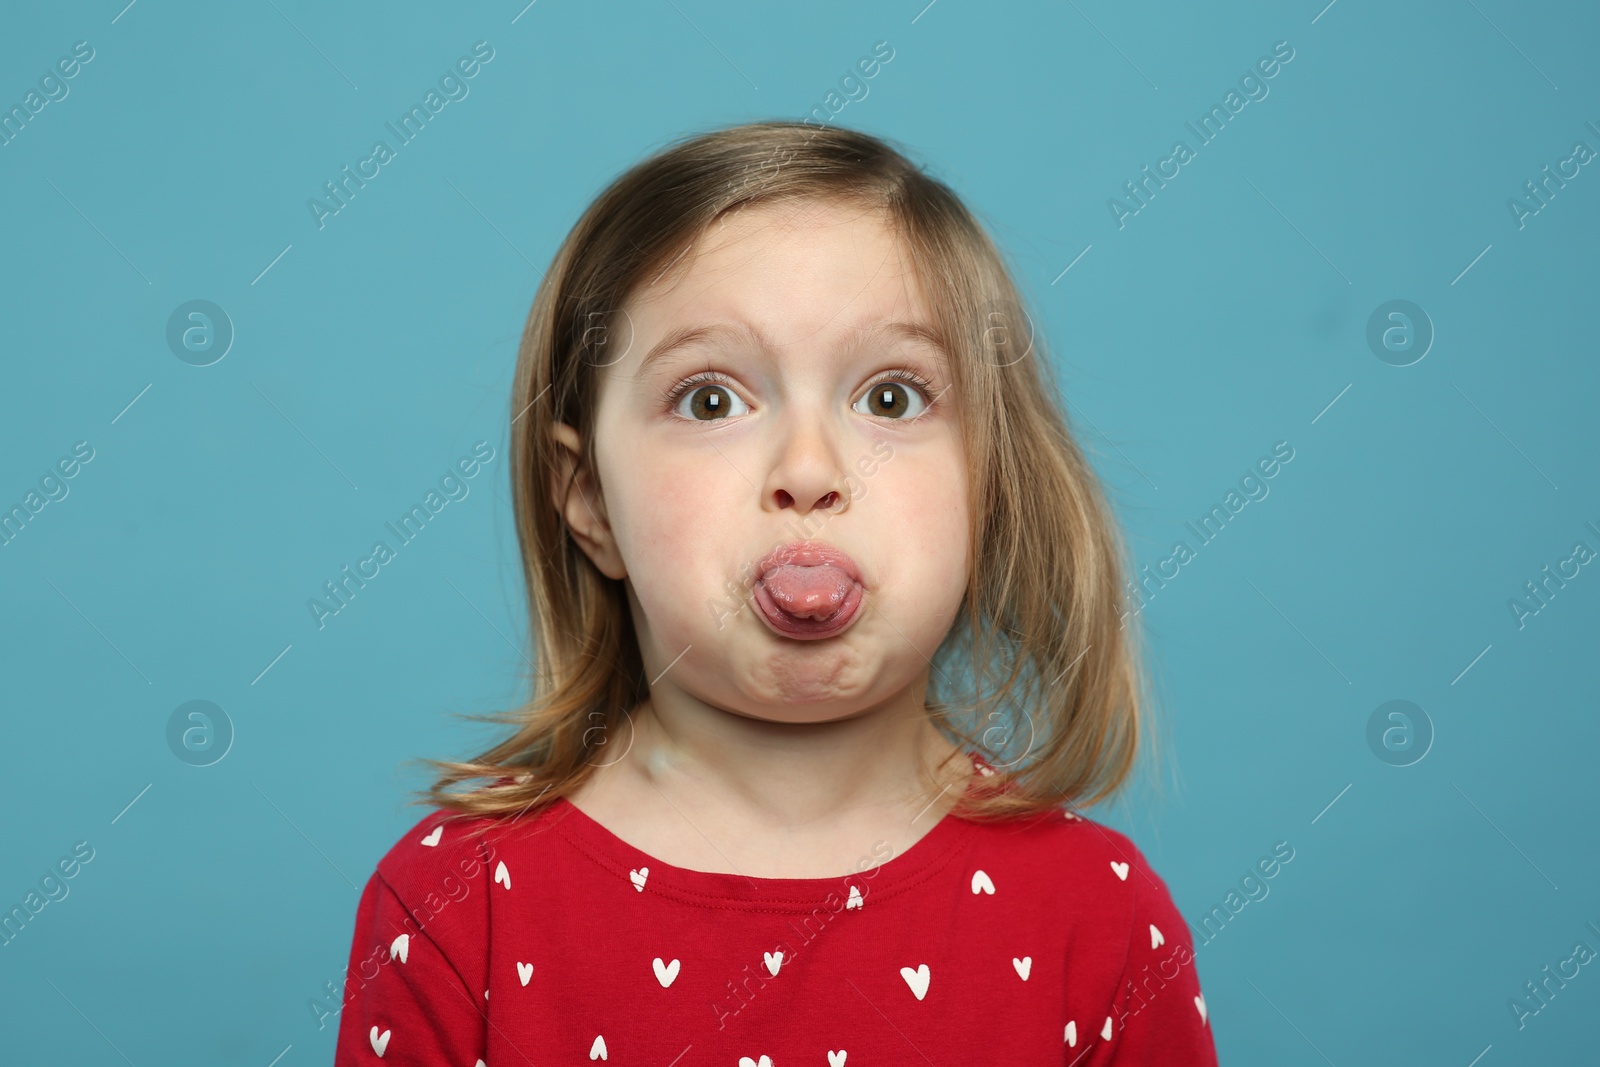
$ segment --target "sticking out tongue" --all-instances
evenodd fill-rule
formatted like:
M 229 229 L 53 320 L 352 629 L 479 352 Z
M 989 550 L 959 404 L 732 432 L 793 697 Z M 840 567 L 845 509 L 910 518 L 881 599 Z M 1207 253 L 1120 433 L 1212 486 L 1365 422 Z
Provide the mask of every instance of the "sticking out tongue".
M 830 565 L 802 565 L 789 564 L 776 567 L 761 582 L 775 603 L 785 614 L 798 619 L 825 621 L 837 613 L 855 586 L 854 580 L 840 568 Z

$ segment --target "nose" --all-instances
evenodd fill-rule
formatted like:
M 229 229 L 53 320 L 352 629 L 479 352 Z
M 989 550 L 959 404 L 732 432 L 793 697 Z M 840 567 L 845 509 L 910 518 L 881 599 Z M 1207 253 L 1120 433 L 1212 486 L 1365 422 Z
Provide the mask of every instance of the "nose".
M 764 507 L 779 511 L 792 510 L 803 516 L 818 511 L 839 511 L 847 503 L 846 476 L 836 443 L 830 437 L 822 420 L 808 419 L 794 425 L 778 445 L 778 453 L 769 473 L 763 493 Z

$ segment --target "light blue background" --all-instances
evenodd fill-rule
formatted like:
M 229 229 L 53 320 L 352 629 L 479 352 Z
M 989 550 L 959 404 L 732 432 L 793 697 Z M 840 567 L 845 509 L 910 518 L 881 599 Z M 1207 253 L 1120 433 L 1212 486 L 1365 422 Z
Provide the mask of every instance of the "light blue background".
M 80 439 L 96 456 L 0 555 L 5 723 L 0 904 L 9 909 L 80 839 L 96 856 L 0 955 L 5 1061 L 98 1064 L 327 1064 L 335 1035 L 307 1007 L 345 967 L 358 892 L 379 857 L 424 811 L 403 801 L 427 779 L 404 760 L 477 753 L 494 733 L 449 715 L 506 708 L 523 694 L 525 621 L 504 472 L 515 339 L 544 265 L 584 205 L 612 176 L 679 134 L 754 118 L 804 116 L 879 39 L 895 56 L 835 120 L 901 141 L 969 201 L 1013 259 L 1140 564 L 1154 563 L 1279 440 L 1295 458 L 1145 609 L 1164 732 L 1165 761 L 1098 816 L 1134 835 L 1193 923 L 1282 839 L 1296 856 L 1197 958 L 1223 1064 L 1575 1063 L 1600 1041 L 1600 969 L 1591 964 L 1520 1031 L 1506 1002 L 1600 923 L 1596 698 L 1600 573 L 1589 565 L 1520 630 L 1506 602 L 1600 525 L 1594 321 L 1600 166 L 1590 165 L 1520 230 L 1506 202 L 1581 139 L 1600 150 L 1599 16 L 1578 3 L 1528 10 L 1503 0 L 1405 4 L 932 4 L 535 3 L 201 3 L 99 1 L 8 9 L 0 39 L 0 104 L 10 108 L 79 39 L 96 55 L 0 154 L 3 236 L 0 504 L 13 505 Z M 481 439 L 496 451 L 486 471 L 320 632 L 305 604 Z M 321 231 L 305 204 L 480 39 L 496 57 Z M 1296 57 L 1121 230 L 1107 205 L 1281 40 Z M 164 733 L 172 709 L 193 698 L 218 702 L 237 730 L 229 755 L 204 769 L 174 759 Z M 1364 339 L 1372 309 L 1399 297 L 1423 306 L 1438 334 L 1426 358 L 1403 368 L 1378 360 Z M 219 303 L 238 330 L 226 359 L 197 369 L 167 350 L 167 316 L 191 298 Z M 1397 769 L 1367 748 L 1367 717 L 1391 698 L 1419 703 L 1437 732 L 1426 758 Z

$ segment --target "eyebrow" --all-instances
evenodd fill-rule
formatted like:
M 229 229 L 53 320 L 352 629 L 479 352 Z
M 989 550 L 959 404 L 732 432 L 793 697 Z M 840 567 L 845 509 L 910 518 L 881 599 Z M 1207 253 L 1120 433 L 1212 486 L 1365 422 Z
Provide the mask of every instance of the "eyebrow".
M 641 361 L 638 374 L 642 376 L 655 364 L 685 350 L 707 342 L 714 344 L 736 342 L 744 342 L 769 351 L 779 347 L 756 326 L 737 320 L 732 322 L 708 323 L 676 327 L 649 349 Z M 846 351 L 852 351 L 883 336 L 928 346 L 948 366 L 950 359 L 948 348 L 937 331 L 927 324 L 897 320 L 878 323 L 854 332 L 844 346 Z
M 647 352 L 640 362 L 639 372 L 640 377 L 656 363 L 669 356 L 704 343 L 726 343 L 742 341 L 767 349 L 774 347 L 769 339 L 757 329 L 744 322 L 730 323 L 716 323 L 680 326 L 670 331 Z

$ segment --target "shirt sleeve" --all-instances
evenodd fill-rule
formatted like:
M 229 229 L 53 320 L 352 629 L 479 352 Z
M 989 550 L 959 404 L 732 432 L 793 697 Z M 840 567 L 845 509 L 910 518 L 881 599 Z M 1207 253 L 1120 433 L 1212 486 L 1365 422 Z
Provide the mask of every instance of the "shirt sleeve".
M 455 965 L 423 928 L 381 873 L 372 874 L 359 901 L 333 1067 L 419 1067 L 445 1064 L 480 1067 L 486 1054 L 486 1004 L 483 989 L 472 992 Z
M 1135 850 L 1129 882 L 1134 884 L 1135 894 L 1128 952 L 1109 1015 L 1102 1024 L 1093 1067 L 1216 1067 L 1217 1058 L 1208 1014 L 1196 968 L 1192 937 L 1164 882 Z

